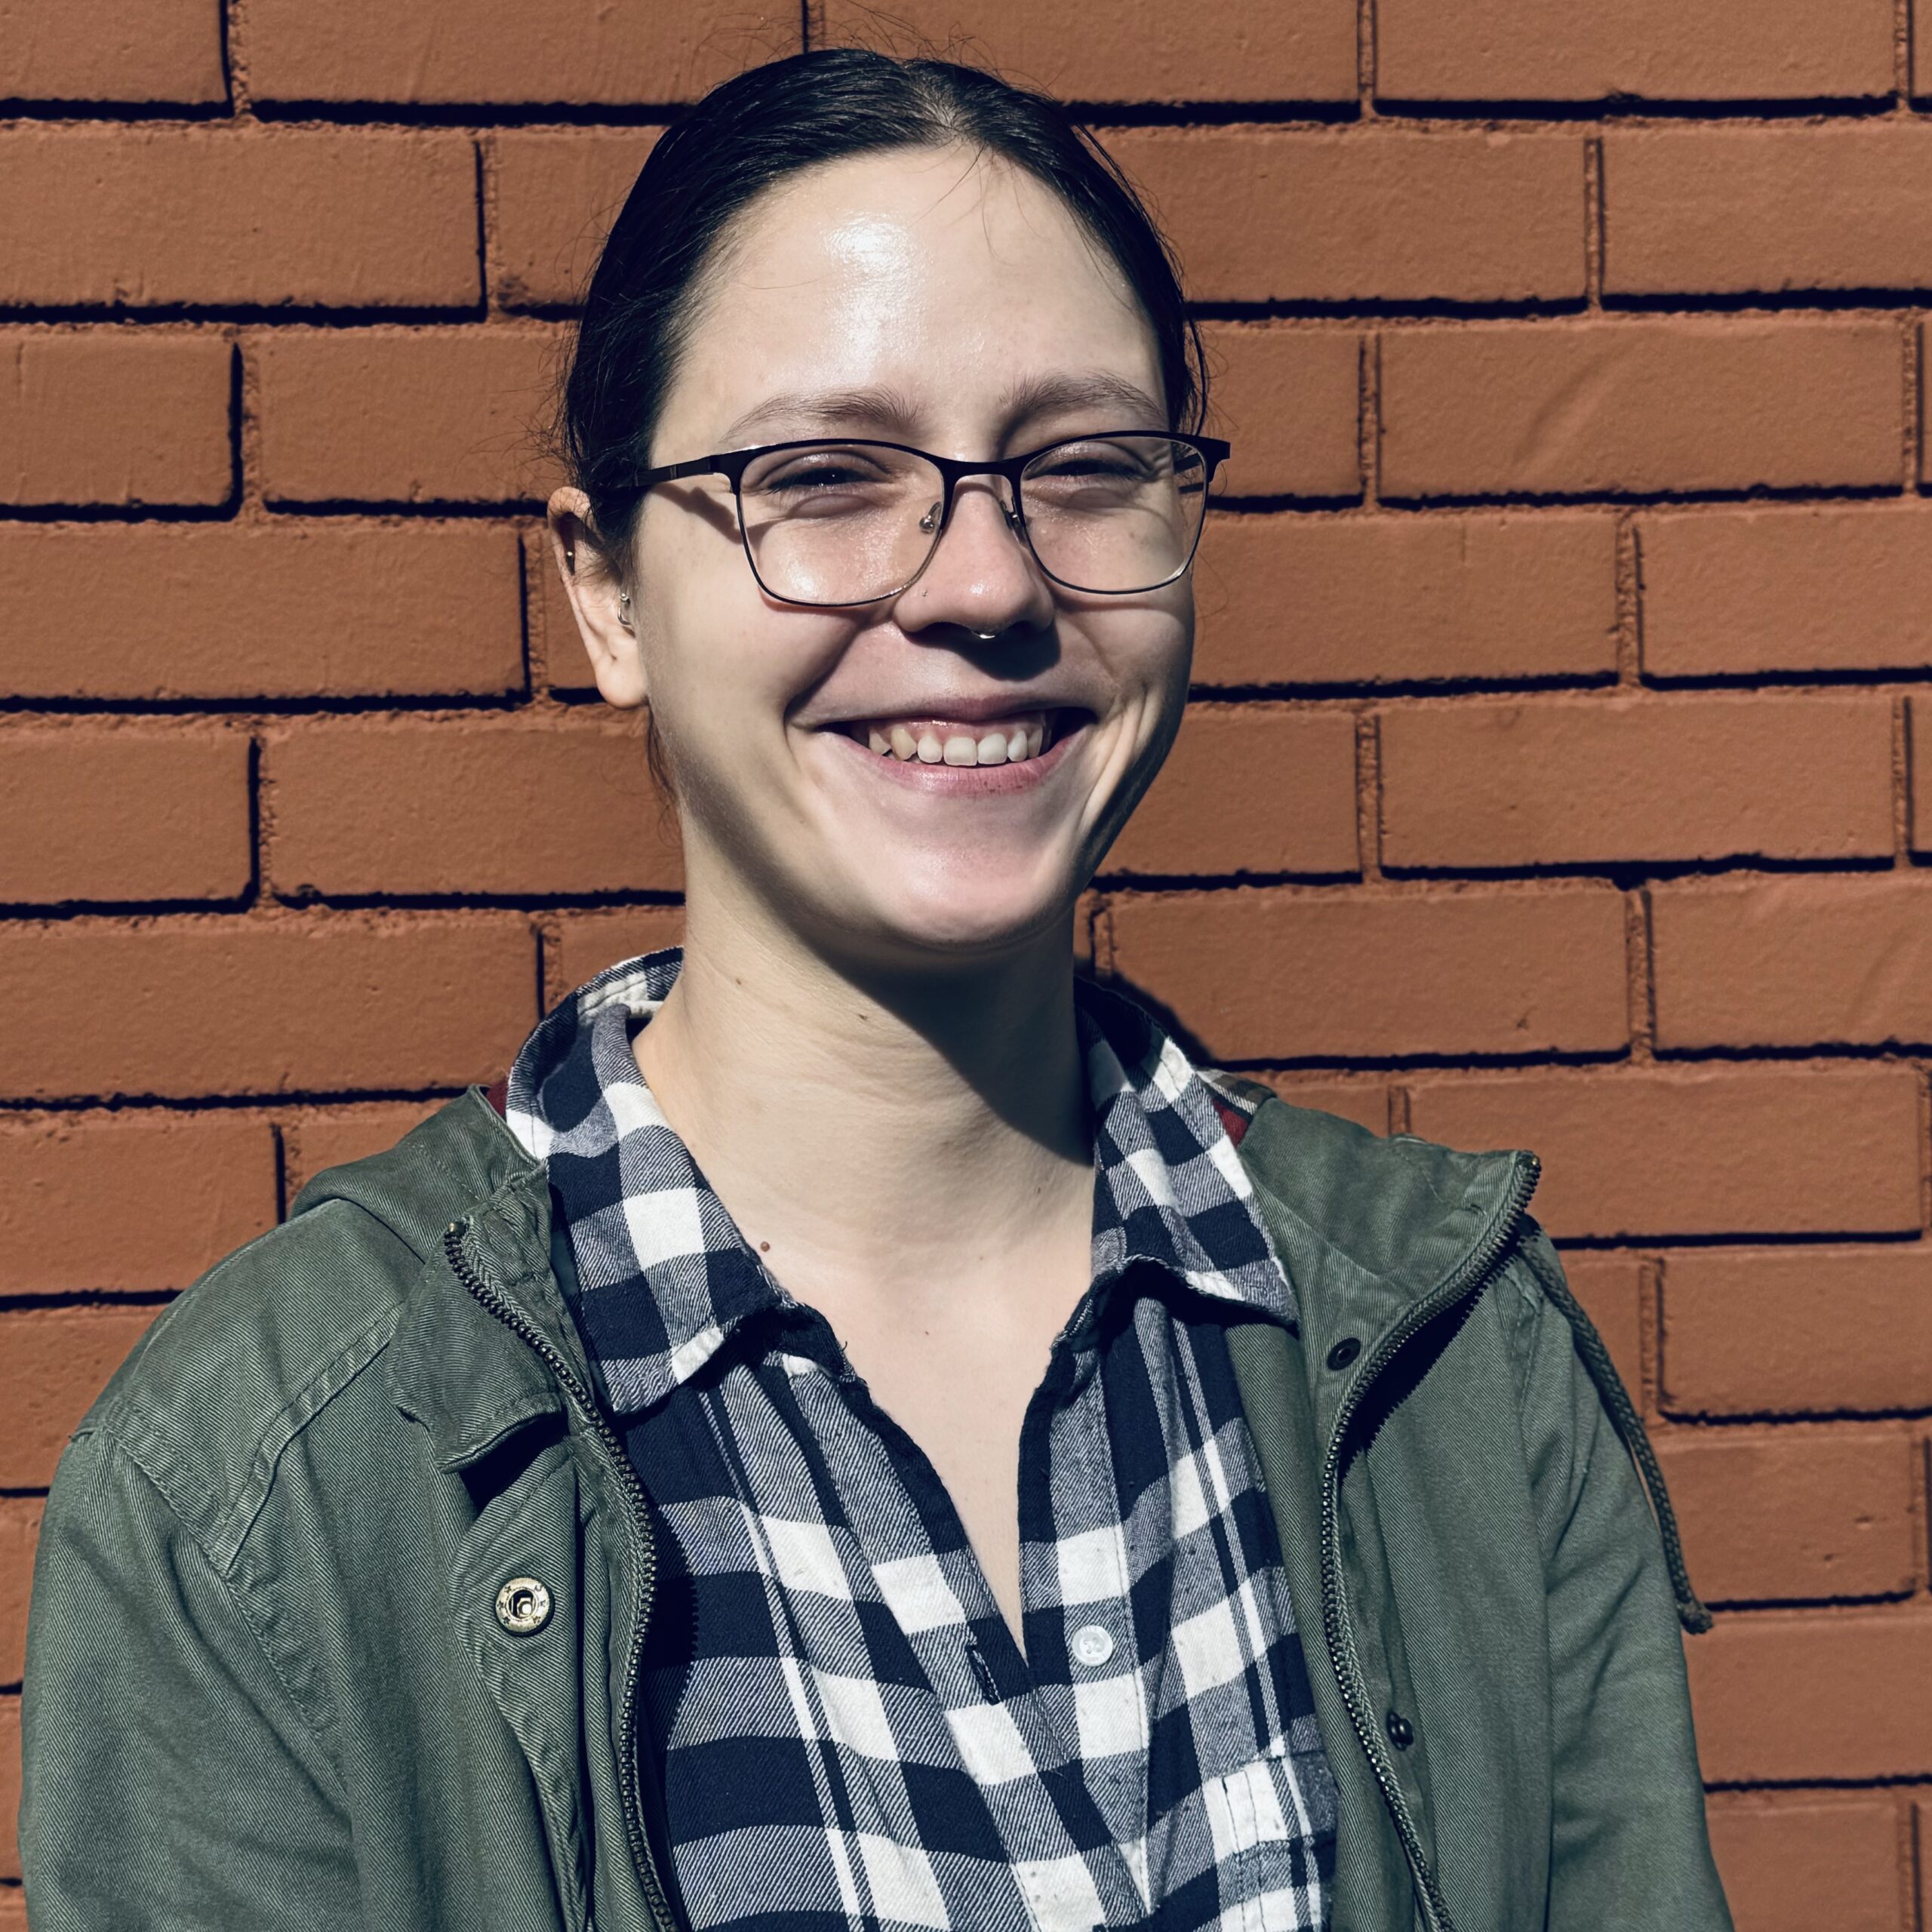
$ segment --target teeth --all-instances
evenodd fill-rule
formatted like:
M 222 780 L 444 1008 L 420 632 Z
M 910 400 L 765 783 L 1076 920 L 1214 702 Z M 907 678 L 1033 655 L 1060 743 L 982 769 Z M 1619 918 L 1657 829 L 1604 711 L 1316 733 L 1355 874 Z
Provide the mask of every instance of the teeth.
M 884 725 L 868 722 L 864 727 L 864 740 L 874 754 L 899 760 L 963 767 L 1016 763 L 1040 756 L 1049 737 L 1044 718 L 1036 715 L 1034 718 L 979 732 L 897 721 Z

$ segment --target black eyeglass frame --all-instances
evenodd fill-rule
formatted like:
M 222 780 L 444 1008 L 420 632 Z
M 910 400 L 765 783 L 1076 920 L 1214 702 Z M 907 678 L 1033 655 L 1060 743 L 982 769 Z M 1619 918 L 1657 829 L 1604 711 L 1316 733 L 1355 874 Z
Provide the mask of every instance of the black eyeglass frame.
M 1117 591 L 1096 590 L 1059 577 L 1040 557 L 1026 523 L 1023 471 L 1055 449 L 1110 439 L 1158 438 L 1192 448 L 1201 457 L 1206 469 L 1201 484 L 1204 495 L 1211 489 L 1217 469 L 1232 455 L 1229 441 L 1178 432 L 1136 429 L 1099 431 L 1056 440 L 1031 451 L 983 463 L 948 458 L 914 446 L 878 438 L 845 437 L 801 439 L 715 454 L 636 472 L 632 487 L 647 491 L 659 484 L 710 475 L 724 475 L 731 484 L 742 546 L 755 580 L 767 595 L 794 608 L 820 609 L 854 608 L 900 595 L 912 586 L 929 565 L 949 526 L 958 484 L 968 477 L 990 475 L 1006 479 L 1012 488 L 1013 508 L 1002 512 L 1036 565 L 1051 581 L 1084 595 L 1128 596 L 1143 595 L 1177 581 L 1191 568 L 1206 521 L 1206 504 L 1186 556 L 1173 571 L 1155 583 Z M 906 582 L 865 598 L 825 605 L 783 596 L 765 583 L 753 553 L 742 500 L 742 478 L 753 460 L 782 451 L 855 447 L 887 449 L 920 457 L 938 470 L 942 481 L 941 513 L 925 558 Z

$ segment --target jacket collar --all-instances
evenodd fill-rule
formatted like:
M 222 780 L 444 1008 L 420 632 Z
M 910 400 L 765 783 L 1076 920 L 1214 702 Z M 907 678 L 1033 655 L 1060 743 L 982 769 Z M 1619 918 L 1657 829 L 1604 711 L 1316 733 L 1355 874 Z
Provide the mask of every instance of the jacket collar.
M 295 1201 L 297 1216 L 337 1199 L 353 1203 L 384 1224 L 417 1257 L 421 1269 L 389 1352 L 386 1372 L 398 1404 L 424 1424 L 445 1467 L 473 1462 L 526 1421 L 561 1408 L 562 1394 L 539 1355 L 469 1294 L 451 1266 L 443 1238 L 453 1223 L 464 1246 L 537 1331 L 587 1381 L 584 1350 L 558 1284 L 548 1190 L 542 1168 L 527 1154 L 481 1091 L 472 1088 L 425 1121 L 389 1152 L 318 1177 Z M 1337 1118 L 1270 1098 L 1257 1104 L 1240 1140 L 1239 1156 L 1294 1291 L 1307 1356 L 1316 1363 L 1346 1335 L 1371 1354 L 1375 1337 L 1466 1264 L 1519 1198 L 1534 1158 L 1518 1152 L 1461 1153 L 1403 1135 L 1383 1140 Z

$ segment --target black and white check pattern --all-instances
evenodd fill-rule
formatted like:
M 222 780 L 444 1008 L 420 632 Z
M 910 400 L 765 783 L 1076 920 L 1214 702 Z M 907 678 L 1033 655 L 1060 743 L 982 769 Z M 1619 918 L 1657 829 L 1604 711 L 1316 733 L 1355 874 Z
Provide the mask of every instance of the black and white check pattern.
M 1240 1408 L 1225 1335 L 1231 1321 L 1292 1318 L 1292 1300 L 1220 1116 L 1190 1063 L 1136 1005 L 1084 986 L 1078 1013 L 1096 1127 L 1093 1284 L 1057 1345 L 1020 1444 L 1023 1657 L 930 1462 L 869 1397 L 822 1317 L 788 1296 L 743 1240 L 641 1079 L 632 1043 L 681 964 L 675 949 L 614 967 L 552 1011 L 519 1056 L 508 1088 L 509 1124 L 547 1168 L 580 1276 L 572 1302 L 602 1387 L 659 1518 L 664 1568 L 647 1660 L 648 1718 L 663 1764 L 667 1838 L 691 1922 L 799 1932 L 1086 1932 L 1094 1926 L 1295 1932 L 1326 1925 L 1335 1804 L 1257 1460 Z

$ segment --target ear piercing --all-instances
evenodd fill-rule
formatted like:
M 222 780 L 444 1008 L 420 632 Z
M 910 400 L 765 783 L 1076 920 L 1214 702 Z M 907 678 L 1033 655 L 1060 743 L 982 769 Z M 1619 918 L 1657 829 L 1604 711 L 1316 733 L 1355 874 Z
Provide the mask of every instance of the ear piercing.
M 630 594 L 626 591 L 620 591 L 619 594 L 619 622 L 627 631 L 635 628 L 631 612 L 632 600 Z

